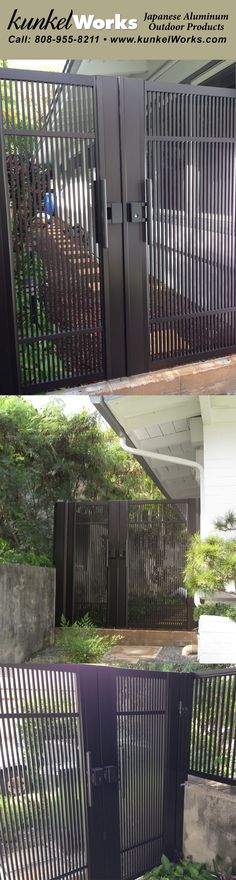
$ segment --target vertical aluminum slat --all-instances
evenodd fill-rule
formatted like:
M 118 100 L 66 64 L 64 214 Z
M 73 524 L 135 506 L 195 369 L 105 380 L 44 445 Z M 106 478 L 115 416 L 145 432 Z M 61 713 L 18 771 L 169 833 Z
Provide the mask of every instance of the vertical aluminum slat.
M 153 199 L 157 201 L 157 215 L 161 212 L 163 228 L 160 244 L 154 227 L 157 262 L 153 273 L 160 276 L 160 261 L 163 260 L 163 276 L 168 283 L 162 294 L 161 310 L 159 314 L 156 306 L 156 337 L 162 341 L 162 347 L 150 345 L 150 364 L 156 367 L 182 361 L 185 357 L 200 358 L 232 348 L 236 343 L 234 330 L 235 324 L 235 184 L 232 158 L 235 154 L 235 98 L 216 90 L 208 95 L 196 89 L 181 92 L 169 86 L 165 90 L 147 85 L 147 105 L 152 101 L 160 104 L 160 122 L 155 133 L 148 123 L 147 138 L 147 152 L 154 154 L 155 143 L 157 155 L 161 152 L 160 167 L 162 178 L 162 192 L 158 194 L 153 163 Z M 182 175 L 181 190 L 178 180 L 179 167 Z
M 234 762 L 236 711 L 235 688 L 236 677 L 234 673 L 225 671 L 224 673 L 210 673 L 205 676 L 197 675 L 195 680 L 191 739 L 189 772 L 201 776 L 236 785 L 236 769 Z

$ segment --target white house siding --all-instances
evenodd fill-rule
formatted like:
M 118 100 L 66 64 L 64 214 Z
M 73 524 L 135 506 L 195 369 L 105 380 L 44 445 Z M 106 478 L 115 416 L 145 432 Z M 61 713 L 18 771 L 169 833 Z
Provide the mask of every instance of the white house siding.
M 210 424 L 203 424 L 204 450 L 204 485 L 201 524 L 201 535 L 205 536 L 213 531 L 215 519 L 223 516 L 230 510 L 236 511 L 236 421 L 235 414 L 231 412 L 229 420 L 227 416 L 227 411 L 219 409 L 217 419 Z

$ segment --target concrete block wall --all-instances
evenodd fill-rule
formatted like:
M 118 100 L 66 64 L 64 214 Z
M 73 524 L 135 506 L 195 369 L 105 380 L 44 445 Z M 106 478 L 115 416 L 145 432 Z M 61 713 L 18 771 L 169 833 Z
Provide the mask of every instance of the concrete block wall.
M 199 777 L 189 776 L 185 787 L 184 810 L 183 849 L 185 857 L 191 855 L 194 860 L 212 865 L 214 859 L 219 860 L 221 866 L 225 868 L 231 864 L 236 865 L 236 787 L 203 779 Z
M 11 564 L 0 564 L 0 664 L 7 663 L 20 663 L 28 659 L 33 654 L 52 643 L 53 639 L 55 620 L 55 604 L 56 574 L 54 569 L 45 567 Z

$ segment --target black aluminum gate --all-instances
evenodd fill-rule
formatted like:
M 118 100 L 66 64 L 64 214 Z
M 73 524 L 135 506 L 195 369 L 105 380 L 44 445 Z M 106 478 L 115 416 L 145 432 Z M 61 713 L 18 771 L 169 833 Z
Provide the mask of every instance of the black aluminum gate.
M 192 601 L 188 599 L 183 586 L 183 568 L 188 536 L 190 502 L 181 501 L 177 504 L 164 500 L 160 501 L 58 502 L 55 509 L 54 557 L 57 574 L 57 601 L 56 618 L 59 625 L 62 611 L 71 622 L 88 613 L 93 621 L 100 626 L 145 628 L 152 627 L 183 629 L 192 628 Z
M 90 666 L 28 666 L 2 667 L 0 671 L 1 697 L 0 715 L 1 751 L 1 820 L 0 837 L 1 871 L 4 880 L 61 880 L 134 880 L 159 862 L 163 851 L 172 858 L 182 847 L 183 801 L 183 784 L 187 777 L 188 767 L 193 675 L 135 671 Z
M 1 209 L 0 254 L 2 289 L 0 322 L 1 388 L 3 392 L 34 391 L 144 372 L 150 369 L 235 350 L 236 342 L 235 314 L 236 274 L 235 266 L 236 222 L 235 213 L 236 91 L 163 85 L 113 77 L 92 77 L 1 70 L 1 92 L 0 135 L 1 139 L 0 188 Z

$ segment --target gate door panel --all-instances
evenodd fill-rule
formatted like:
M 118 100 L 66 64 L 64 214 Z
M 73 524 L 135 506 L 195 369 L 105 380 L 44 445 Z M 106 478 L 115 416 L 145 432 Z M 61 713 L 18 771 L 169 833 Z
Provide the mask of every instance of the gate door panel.
M 181 628 L 188 629 L 188 617 L 187 594 L 183 587 L 183 573 L 184 559 L 187 543 L 187 524 L 184 518 L 187 514 L 187 503 L 178 503 L 178 508 L 168 502 L 130 502 L 128 517 L 128 626 L 141 627 Z
M 30 665 L 4 668 L 0 670 L 1 702 L 0 708 L 1 758 L 1 823 L 0 836 L 1 864 L 4 880 L 13 880 L 16 876 L 27 880 L 133 880 L 159 863 L 163 851 L 171 858 L 182 849 L 183 803 L 183 786 L 188 774 L 193 676 L 134 670 L 82 665 Z
M 17 348 L 20 389 L 44 389 L 86 380 L 91 381 L 105 376 L 104 312 L 101 249 L 97 242 L 95 190 L 98 172 L 96 116 L 95 109 L 96 97 L 93 78 L 89 78 L 36 74 L 25 75 L 17 72 L 16 78 L 3 79 L 1 86 L 3 125 L 3 147 L 5 155 L 5 181 L 13 277 Z
M 62 611 L 71 622 L 88 613 L 92 620 L 99 626 L 192 629 L 191 604 L 183 587 L 183 568 L 188 535 L 187 519 L 189 512 L 189 502 L 182 501 L 175 505 L 168 501 L 116 501 L 105 502 L 57 502 L 55 512 L 54 562 L 56 567 L 57 587 L 56 620 L 59 625 Z
M 0 305 L 0 321 L 2 366 L 0 372 L 3 393 L 44 390 L 140 373 L 156 368 L 236 350 L 236 279 L 235 256 L 236 234 L 235 168 L 236 154 L 236 91 L 160 84 L 132 78 L 94 77 L 1 70 L 0 179 L 1 216 L 0 257 L 3 290 Z
M 150 368 L 183 361 L 189 358 L 196 359 L 236 347 L 236 271 L 235 267 L 236 221 L 235 211 L 236 109 L 235 91 L 183 86 L 164 86 L 150 82 L 146 87 L 147 158 L 149 237 L 149 287 L 148 302 L 150 353 Z
M 147 679 L 144 673 L 130 672 L 126 670 L 117 672 L 117 706 L 118 748 L 120 768 L 120 823 L 121 845 L 121 880 L 140 877 L 145 870 L 159 864 L 161 856 L 165 850 L 164 827 L 168 740 L 168 696 L 167 681 L 164 675 L 155 675 Z
M 109 562 L 108 521 L 109 508 L 108 503 L 92 503 L 76 503 L 75 516 L 74 572 L 73 594 L 74 598 L 72 616 L 74 620 L 87 614 L 98 626 L 107 626 L 108 604 L 108 566 Z

